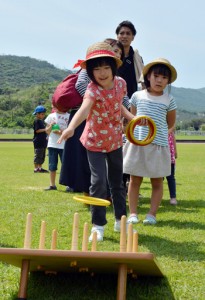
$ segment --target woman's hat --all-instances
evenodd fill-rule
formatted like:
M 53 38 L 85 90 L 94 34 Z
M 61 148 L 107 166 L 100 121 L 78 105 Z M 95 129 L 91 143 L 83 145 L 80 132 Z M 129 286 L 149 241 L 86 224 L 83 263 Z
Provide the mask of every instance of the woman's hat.
M 115 59 L 117 66 L 118 69 L 122 64 L 122 61 L 118 58 L 115 55 L 113 51 L 111 46 L 108 43 L 104 42 L 99 42 L 92 45 L 87 49 L 86 58 L 80 65 L 81 65 L 81 68 L 85 69 L 86 67 L 86 62 L 89 60 L 101 57 L 111 57 Z
M 40 105 L 36 107 L 33 113 L 33 115 L 36 115 L 38 113 L 45 113 L 46 112 L 46 108 L 44 106 Z
M 161 64 L 165 65 L 169 68 L 171 72 L 171 76 L 170 83 L 174 82 L 176 80 L 177 76 L 177 72 L 176 70 L 167 59 L 162 58 L 158 58 L 156 59 L 144 66 L 143 70 L 142 72 L 144 76 L 148 73 L 150 68 L 153 66 L 157 64 Z

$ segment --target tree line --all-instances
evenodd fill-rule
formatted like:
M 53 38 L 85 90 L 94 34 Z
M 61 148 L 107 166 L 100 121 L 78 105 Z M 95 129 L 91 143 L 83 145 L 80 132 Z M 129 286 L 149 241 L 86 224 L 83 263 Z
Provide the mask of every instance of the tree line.
M 53 82 L 51 83 L 47 83 L 32 87 L 27 89 L 14 92 L 8 90 L 0 95 L 0 128 L 32 128 L 34 116 L 32 114 L 36 106 L 41 104 L 45 106 L 48 112 L 52 111 L 51 110 L 51 98 L 56 86 L 57 86 L 57 82 Z
M 32 128 L 34 116 L 32 114 L 36 106 L 41 104 L 45 106 L 48 113 L 51 111 L 51 101 L 52 95 L 56 87 L 59 82 L 54 82 L 50 83 L 45 83 L 27 88 L 27 89 L 14 90 L 6 89 L 0 96 L 0 128 Z M 178 110 L 178 117 L 176 127 L 177 130 L 191 130 L 189 129 L 199 130 L 200 129 L 205 130 L 204 126 L 205 122 L 205 117 L 199 118 L 195 118 L 194 112 L 191 119 L 190 117 L 182 120 L 179 116 L 186 112 L 183 110 Z

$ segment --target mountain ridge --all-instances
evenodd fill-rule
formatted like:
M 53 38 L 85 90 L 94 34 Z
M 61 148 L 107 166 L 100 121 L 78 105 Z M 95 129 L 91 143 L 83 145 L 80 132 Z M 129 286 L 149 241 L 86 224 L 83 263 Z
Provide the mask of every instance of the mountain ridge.
M 10 88 L 12 90 L 16 88 L 26 88 L 34 85 L 56 81 L 60 81 L 70 73 L 73 71 L 67 70 L 62 70 L 57 68 L 53 65 L 44 60 L 40 60 L 26 56 L 4 55 L 0 55 L 0 66 L 1 70 L 0 75 L 0 86 L 1 90 L 8 89 Z
M 56 86 L 62 80 L 69 74 L 73 72 L 70 70 L 63 70 L 58 68 L 46 61 L 33 58 L 27 56 L 5 55 L 0 55 L 0 66 L 1 70 L 0 75 L 0 95 L 7 94 L 11 94 L 17 91 L 43 84 L 49 84 L 51 83 Z M 178 111 L 185 112 L 183 113 L 188 114 L 186 118 L 191 118 L 190 114 L 197 117 L 205 116 L 205 88 L 196 89 L 171 86 L 171 93 L 175 98 L 177 103 Z

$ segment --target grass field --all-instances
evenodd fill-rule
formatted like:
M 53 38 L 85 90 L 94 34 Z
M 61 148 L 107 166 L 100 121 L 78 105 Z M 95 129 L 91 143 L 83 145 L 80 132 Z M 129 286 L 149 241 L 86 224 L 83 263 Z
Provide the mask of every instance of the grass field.
M 33 134 L 0 134 L 0 140 L 3 139 L 20 139 L 18 140 L 23 139 L 31 139 L 33 138 Z M 205 141 L 205 135 L 176 135 L 176 138 L 179 140 L 201 140 Z
M 205 294 L 205 217 L 205 194 L 204 190 L 205 172 L 205 144 L 178 144 L 178 156 L 176 168 L 177 191 L 178 205 L 174 207 L 170 206 L 167 184 L 164 180 L 164 196 L 157 216 L 158 222 L 156 226 L 145 226 L 141 223 L 134 226 L 139 234 L 139 252 L 149 251 L 156 254 L 157 259 L 166 276 L 162 279 L 152 278 L 143 278 L 133 279 L 128 276 L 127 291 L 127 300 L 139 299 L 144 300 L 205 300 Z M 0 177 L 0 247 L 23 247 L 25 224 L 27 213 L 31 212 L 33 216 L 32 239 L 32 248 L 38 248 L 41 221 L 46 220 L 46 247 L 50 249 L 51 233 L 54 228 L 58 230 L 58 249 L 70 249 L 71 245 L 72 225 L 74 212 L 78 212 L 80 216 L 80 227 L 79 232 L 81 241 L 84 222 L 90 222 L 90 213 L 87 207 L 80 203 L 73 200 L 73 194 L 66 193 L 64 186 L 58 185 L 58 191 L 45 192 L 44 188 L 49 185 L 49 174 L 33 174 L 33 147 L 32 142 L 0 142 L 0 164 L 1 168 Z M 55 300 L 80 299 L 111 300 L 116 299 L 116 287 L 117 277 L 113 275 L 96 276 L 92 277 L 87 274 L 80 274 L 72 276 L 63 274 L 55 275 L 45 275 L 36 273 L 30 276 L 28 291 L 28 300 Z M 5 300 L 17 298 L 20 270 L 7 264 L 0 263 L 0 299 Z M 108 223 L 105 229 L 105 235 L 104 242 L 98 244 L 98 251 L 119 251 L 119 234 L 113 232 L 113 207 L 108 207 L 107 212 Z M 142 198 L 139 208 L 139 217 L 142 221 L 148 210 L 151 190 L 149 180 L 145 178 L 141 190 Z M 47 159 L 44 167 L 47 167 Z
M 33 134 L 0 134 L 0 139 L 18 139 L 16 140 L 20 139 L 18 140 L 23 139 L 31 139 L 33 138 Z

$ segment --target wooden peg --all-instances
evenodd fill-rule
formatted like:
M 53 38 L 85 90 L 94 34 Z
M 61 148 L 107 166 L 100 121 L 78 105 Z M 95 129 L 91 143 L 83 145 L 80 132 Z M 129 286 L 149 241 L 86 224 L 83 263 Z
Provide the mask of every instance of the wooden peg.
M 138 234 L 139 233 L 135 232 L 133 234 L 133 248 L 132 252 L 136 252 L 134 253 L 138 252 Z
M 39 249 L 45 249 L 45 240 L 46 226 L 46 222 L 44 221 L 42 221 L 41 224 L 40 238 L 39 245 Z
M 88 251 L 88 223 L 85 223 L 84 226 L 83 236 L 82 247 L 82 251 Z
M 121 224 L 120 239 L 120 252 L 126 252 L 126 216 L 122 216 L 121 219 Z
M 57 247 L 57 231 L 55 228 L 52 232 L 52 237 L 51 246 L 51 250 L 55 250 Z
M 72 243 L 71 250 L 74 250 L 72 251 L 78 250 L 78 237 L 79 221 L 79 215 L 80 214 L 76 213 L 74 215 L 73 225 L 72 238 Z
M 30 249 L 31 245 L 31 237 L 32 221 L 32 215 L 33 214 L 29 213 L 27 215 L 26 227 L 25 234 L 24 244 L 24 248 L 29 249 Z
M 127 247 L 127 252 L 132 252 L 133 244 L 133 225 L 130 223 L 128 226 L 128 232 Z

